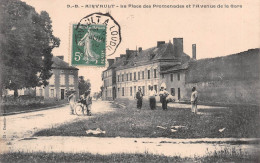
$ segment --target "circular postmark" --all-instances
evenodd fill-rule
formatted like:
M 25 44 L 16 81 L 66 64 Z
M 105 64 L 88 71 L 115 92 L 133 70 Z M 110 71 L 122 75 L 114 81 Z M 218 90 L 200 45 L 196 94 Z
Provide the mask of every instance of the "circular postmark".
M 87 17 L 82 18 L 78 24 L 78 26 L 83 25 L 94 25 L 92 24 L 99 25 L 105 25 L 106 27 L 106 55 L 109 56 L 115 53 L 115 52 L 117 48 L 121 42 L 121 30 L 120 26 L 109 13 L 104 14 L 102 13 L 92 13 L 92 14 L 85 16 Z

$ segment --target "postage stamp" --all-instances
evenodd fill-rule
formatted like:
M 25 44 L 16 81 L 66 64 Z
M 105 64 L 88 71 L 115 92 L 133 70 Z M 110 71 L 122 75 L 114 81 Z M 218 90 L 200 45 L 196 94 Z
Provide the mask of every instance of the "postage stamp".
M 81 19 L 78 24 L 73 24 L 72 31 L 72 47 L 71 64 L 74 65 L 97 66 L 105 66 L 106 62 L 106 56 L 110 56 L 110 55 L 114 54 L 121 41 L 121 34 L 119 25 L 113 18 L 110 14 L 94 13 Z
M 78 25 L 74 24 L 73 27 L 73 32 L 72 53 L 72 65 L 95 65 L 100 66 L 105 65 L 105 58 L 106 38 L 106 26 L 104 25 L 91 24 L 89 25 L 81 25 L 83 24 Z

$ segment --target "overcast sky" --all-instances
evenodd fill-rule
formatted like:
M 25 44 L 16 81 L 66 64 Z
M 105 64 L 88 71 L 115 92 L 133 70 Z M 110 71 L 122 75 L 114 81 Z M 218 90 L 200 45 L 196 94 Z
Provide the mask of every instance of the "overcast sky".
M 155 46 L 157 41 L 164 41 L 168 42 L 175 37 L 182 37 L 184 40 L 184 52 L 191 56 L 191 48 L 194 43 L 197 45 L 197 59 L 217 57 L 232 54 L 254 48 L 259 48 L 260 42 L 260 1 L 258 0 L 178 0 L 161 0 L 157 2 L 152 0 L 133 0 L 129 1 L 123 0 L 112 0 L 108 1 L 100 0 L 93 1 L 89 0 L 65 0 L 61 1 L 55 0 L 22 0 L 35 8 L 37 12 L 44 10 L 48 12 L 53 22 L 53 34 L 61 39 L 61 46 L 53 51 L 54 55 L 64 55 L 67 62 L 71 54 L 69 41 L 71 40 L 69 27 L 71 23 L 77 23 L 85 16 L 95 12 L 100 12 L 104 13 L 109 12 L 114 19 L 118 22 L 121 27 L 122 41 L 115 54 L 108 58 L 113 58 L 125 53 L 125 48 L 136 49 L 136 46 L 145 49 Z M 234 4 L 243 5 L 242 9 L 238 8 L 207 9 L 189 8 L 162 9 L 158 8 L 147 9 L 131 8 L 124 9 L 122 8 L 104 9 L 74 8 L 67 8 L 67 5 L 76 5 L 100 4 L 113 4 L 117 5 L 124 4 L 167 4 L 174 5 L 201 4 L 210 5 L 227 4 L 229 5 Z M 99 91 L 99 87 L 102 85 L 101 76 L 101 72 L 105 69 L 101 68 L 84 68 L 80 67 L 79 75 L 82 75 L 90 79 L 93 91 Z

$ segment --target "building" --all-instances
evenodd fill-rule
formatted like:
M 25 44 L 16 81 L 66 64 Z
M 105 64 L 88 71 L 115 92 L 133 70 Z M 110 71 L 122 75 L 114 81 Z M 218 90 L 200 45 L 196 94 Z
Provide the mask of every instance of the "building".
M 52 70 L 51 70 L 53 74 L 49 80 L 48 79 L 49 84 L 45 88 L 44 86 L 38 87 L 36 89 L 36 96 L 42 96 L 45 98 L 53 98 L 62 100 L 66 98 L 66 92 L 70 90 L 75 90 L 78 96 L 78 69 L 72 66 L 68 66 L 70 65 L 64 61 L 63 60 L 63 56 L 59 57 L 57 57 L 53 56 L 52 60 L 53 62 L 52 66 Z
M 116 94 L 116 98 L 126 98 L 133 99 L 139 87 L 143 90 L 144 96 L 146 99 L 149 86 L 153 86 L 153 87 L 157 93 L 163 81 L 164 76 L 160 72 L 171 67 L 181 65 L 186 62 L 190 60 L 189 56 L 183 52 L 183 38 L 174 38 L 172 45 L 171 40 L 168 44 L 163 41 L 158 41 L 156 46 L 143 51 L 141 47 L 136 50 L 126 50 L 126 55 L 120 55 L 120 58 L 116 59 L 116 62 L 108 68 L 105 72 L 109 71 L 112 66 L 116 76 L 116 80 L 113 85 L 114 94 Z M 103 94 L 106 94 L 106 89 L 104 89 Z M 104 81 L 104 87 L 105 85 L 105 79 Z
M 105 100 L 114 100 L 116 96 L 113 91 L 113 86 L 115 83 L 115 71 L 114 66 L 112 66 L 114 62 L 114 59 L 109 59 L 107 60 L 109 64 L 107 69 L 105 71 L 104 70 L 102 74 L 102 78 L 104 85 L 103 83 L 103 88 L 102 99 Z
M 203 103 L 220 103 L 235 104 L 239 103 L 246 104 L 254 104 L 259 105 L 260 93 L 260 53 L 258 48 L 222 57 L 202 59 L 198 60 L 196 58 L 196 45 L 192 44 L 192 58 L 183 52 L 183 38 L 174 38 L 172 43 L 166 43 L 163 41 L 158 41 L 157 46 L 144 50 L 140 48 L 137 50 L 126 50 L 126 55 L 120 55 L 112 65 L 106 70 L 112 71 L 113 79 L 115 78 L 116 80 L 109 79 L 111 84 L 103 92 L 105 97 L 112 97 L 109 99 L 122 98 L 134 99 L 137 89 L 141 87 L 144 94 L 144 98 L 147 98 L 148 87 L 151 86 L 158 92 L 163 82 L 164 83 L 168 92 L 175 98 L 175 101 L 190 101 L 191 88 L 195 86 L 199 93 L 199 101 Z M 106 91 L 110 92 L 106 96 Z

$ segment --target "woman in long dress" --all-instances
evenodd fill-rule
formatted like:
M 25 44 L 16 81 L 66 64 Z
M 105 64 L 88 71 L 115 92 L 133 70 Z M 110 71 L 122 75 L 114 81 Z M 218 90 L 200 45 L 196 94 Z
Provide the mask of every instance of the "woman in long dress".
M 78 46 L 84 46 L 84 55 L 83 60 L 85 60 L 87 64 L 88 63 L 89 63 L 90 60 L 92 62 L 95 61 L 97 65 L 97 63 L 100 56 L 97 54 L 95 52 L 92 48 L 92 44 L 93 40 L 92 42 L 90 38 L 91 36 L 89 30 L 88 30 L 82 39 L 78 42 Z M 94 37 L 93 35 L 92 37 Z

